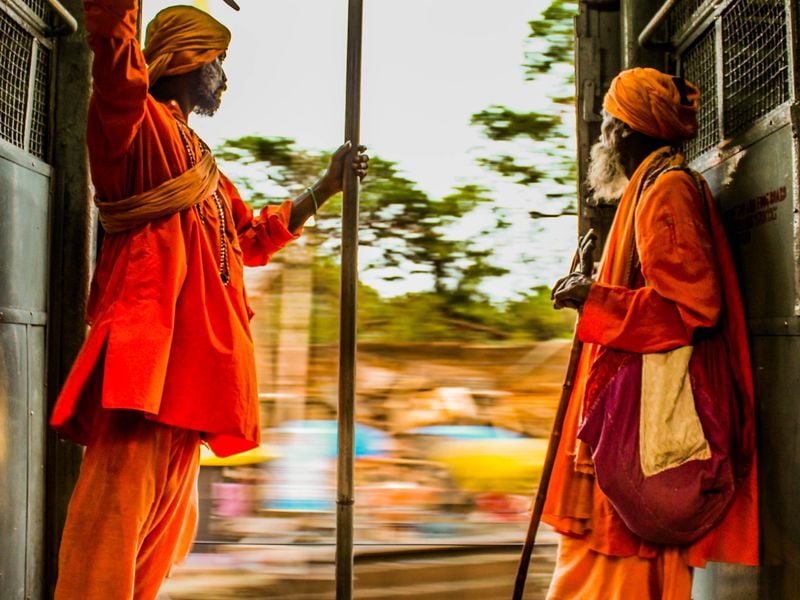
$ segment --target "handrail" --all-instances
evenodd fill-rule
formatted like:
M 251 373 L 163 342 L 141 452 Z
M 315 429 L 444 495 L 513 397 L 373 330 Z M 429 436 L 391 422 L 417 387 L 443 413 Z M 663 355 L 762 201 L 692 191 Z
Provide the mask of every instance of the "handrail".
M 64 22 L 70 33 L 76 33 L 78 30 L 78 23 L 74 16 L 57 0 L 47 0 L 51 7 L 61 18 Z
M 643 29 L 638 38 L 638 42 L 641 47 L 645 47 L 650 43 L 650 39 L 666 17 L 670 11 L 679 0 L 666 0 L 661 7 L 646 26 Z

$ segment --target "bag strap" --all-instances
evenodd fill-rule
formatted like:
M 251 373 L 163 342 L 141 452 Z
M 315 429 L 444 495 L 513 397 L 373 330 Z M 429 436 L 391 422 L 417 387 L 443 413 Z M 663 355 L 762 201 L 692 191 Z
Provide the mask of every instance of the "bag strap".
M 676 171 L 683 171 L 690 175 L 694 183 L 703 204 L 703 211 L 706 218 L 706 223 L 710 228 L 710 211 L 709 202 L 710 200 L 706 192 L 706 187 L 700 174 L 695 170 L 685 165 L 676 165 L 665 169 L 656 177 L 656 179 L 667 172 Z
M 692 179 L 698 192 L 703 208 L 706 225 L 711 228 L 709 200 L 701 175 L 697 171 L 684 164 L 668 166 L 649 177 L 642 187 L 638 194 L 636 199 L 637 205 L 639 200 L 646 190 L 658 180 L 664 174 L 675 171 L 682 171 L 688 174 Z M 634 284 L 634 279 L 637 272 L 641 272 L 641 264 L 636 241 L 635 227 L 634 226 L 633 237 L 631 267 L 629 278 L 629 287 L 633 288 Z M 634 210 L 634 220 L 635 218 L 635 208 Z

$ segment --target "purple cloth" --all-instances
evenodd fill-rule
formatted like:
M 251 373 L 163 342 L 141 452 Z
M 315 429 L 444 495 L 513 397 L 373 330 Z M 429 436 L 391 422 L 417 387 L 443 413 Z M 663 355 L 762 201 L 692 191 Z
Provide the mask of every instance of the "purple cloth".
M 723 343 L 719 336 L 713 336 L 695 346 L 690 364 L 690 373 L 697 412 L 711 450 L 711 459 L 693 460 L 649 477 L 643 475 L 639 454 L 640 404 L 642 378 L 642 355 L 605 349 L 597 359 L 587 382 L 587 394 L 596 393 L 596 398 L 588 397 L 590 404 L 577 436 L 591 447 L 597 483 L 632 532 L 650 542 L 668 544 L 685 544 L 697 539 L 718 523 L 727 509 L 733 496 L 737 473 L 745 473 L 747 466 L 731 451 L 739 434 L 738 401 Z

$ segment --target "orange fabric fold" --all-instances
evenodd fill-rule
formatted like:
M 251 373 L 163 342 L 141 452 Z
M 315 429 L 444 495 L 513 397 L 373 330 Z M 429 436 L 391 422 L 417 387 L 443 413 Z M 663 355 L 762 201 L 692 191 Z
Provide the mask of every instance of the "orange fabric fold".
M 143 52 L 148 64 L 149 86 L 153 85 L 162 77 L 187 73 L 212 61 L 226 50 L 230 42 L 231 35 L 228 29 L 204 11 L 190 6 L 173 6 L 160 11 L 148 25 L 146 33 L 146 43 Z
M 78 483 L 70 502 L 59 554 L 59 574 L 54 600 L 82 600 L 91 599 L 116 600 L 154 600 L 172 565 L 186 558 L 196 528 L 197 516 L 196 482 L 199 465 L 199 433 L 153 423 L 141 415 L 127 411 L 102 410 L 97 415 L 95 440 L 87 447 Z
M 698 127 L 696 117 L 698 109 L 700 92 L 693 84 L 684 79 L 671 76 L 651 68 L 634 68 L 622 72 L 615 77 L 604 99 L 603 107 L 608 113 L 627 124 L 634 130 L 656 139 L 672 142 L 687 140 L 695 137 Z
M 118 201 L 102 201 L 96 197 L 95 204 L 99 211 L 99 220 L 107 233 L 118 233 L 157 219 L 166 217 L 199 204 L 216 190 L 219 182 L 219 174 L 213 156 L 208 151 L 196 165 L 177 176 L 148 191 Z
M 685 600 L 691 597 L 692 574 L 683 551 L 677 548 L 668 548 L 655 560 L 644 559 L 636 556 L 628 557 L 607 556 L 593 551 L 581 540 L 563 536 L 559 542 L 558 561 L 555 568 L 552 584 L 546 600 L 585 600 L 592 598 L 607 600 Z

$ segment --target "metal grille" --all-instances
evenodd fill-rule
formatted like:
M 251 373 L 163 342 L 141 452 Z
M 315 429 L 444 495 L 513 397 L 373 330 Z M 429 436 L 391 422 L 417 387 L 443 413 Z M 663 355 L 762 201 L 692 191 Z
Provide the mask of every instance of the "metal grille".
M 667 25 L 670 39 L 685 28 L 699 8 L 709 0 L 681 0 L 675 4 L 668 14 L 667 19 Z
M 47 149 L 48 118 L 51 51 L 43 46 L 39 46 L 37 56 L 33 94 L 29 148 L 29 152 L 41 159 L 46 159 Z
M 700 89 L 700 108 L 697 116 L 699 128 L 697 137 L 685 144 L 684 151 L 688 159 L 691 160 L 717 144 L 720 140 L 720 135 L 718 115 L 718 90 L 715 69 L 715 28 L 710 28 L 697 42 L 681 56 L 681 74 Z
M 22 148 L 24 147 L 24 133 L 29 71 L 32 42 L 32 37 L 5 13 L 0 10 L 0 54 L 3 58 L 0 62 L 0 137 Z
M 29 6 L 33 13 L 37 15 L 43 21 L 48 24 L 50 23 L 51 10 L 49 4 L 44 0 L 25 0 L 25 4 Z
M 724 101 L 723 109 L 724 135 L 730 137 L 742 131 L 755 120 L 789 99 L 789 86 L 786 7 L 783 0 L 741 0 L 734 3 L 722 16 L 721 24 L 724 43 L 723 57 Z

